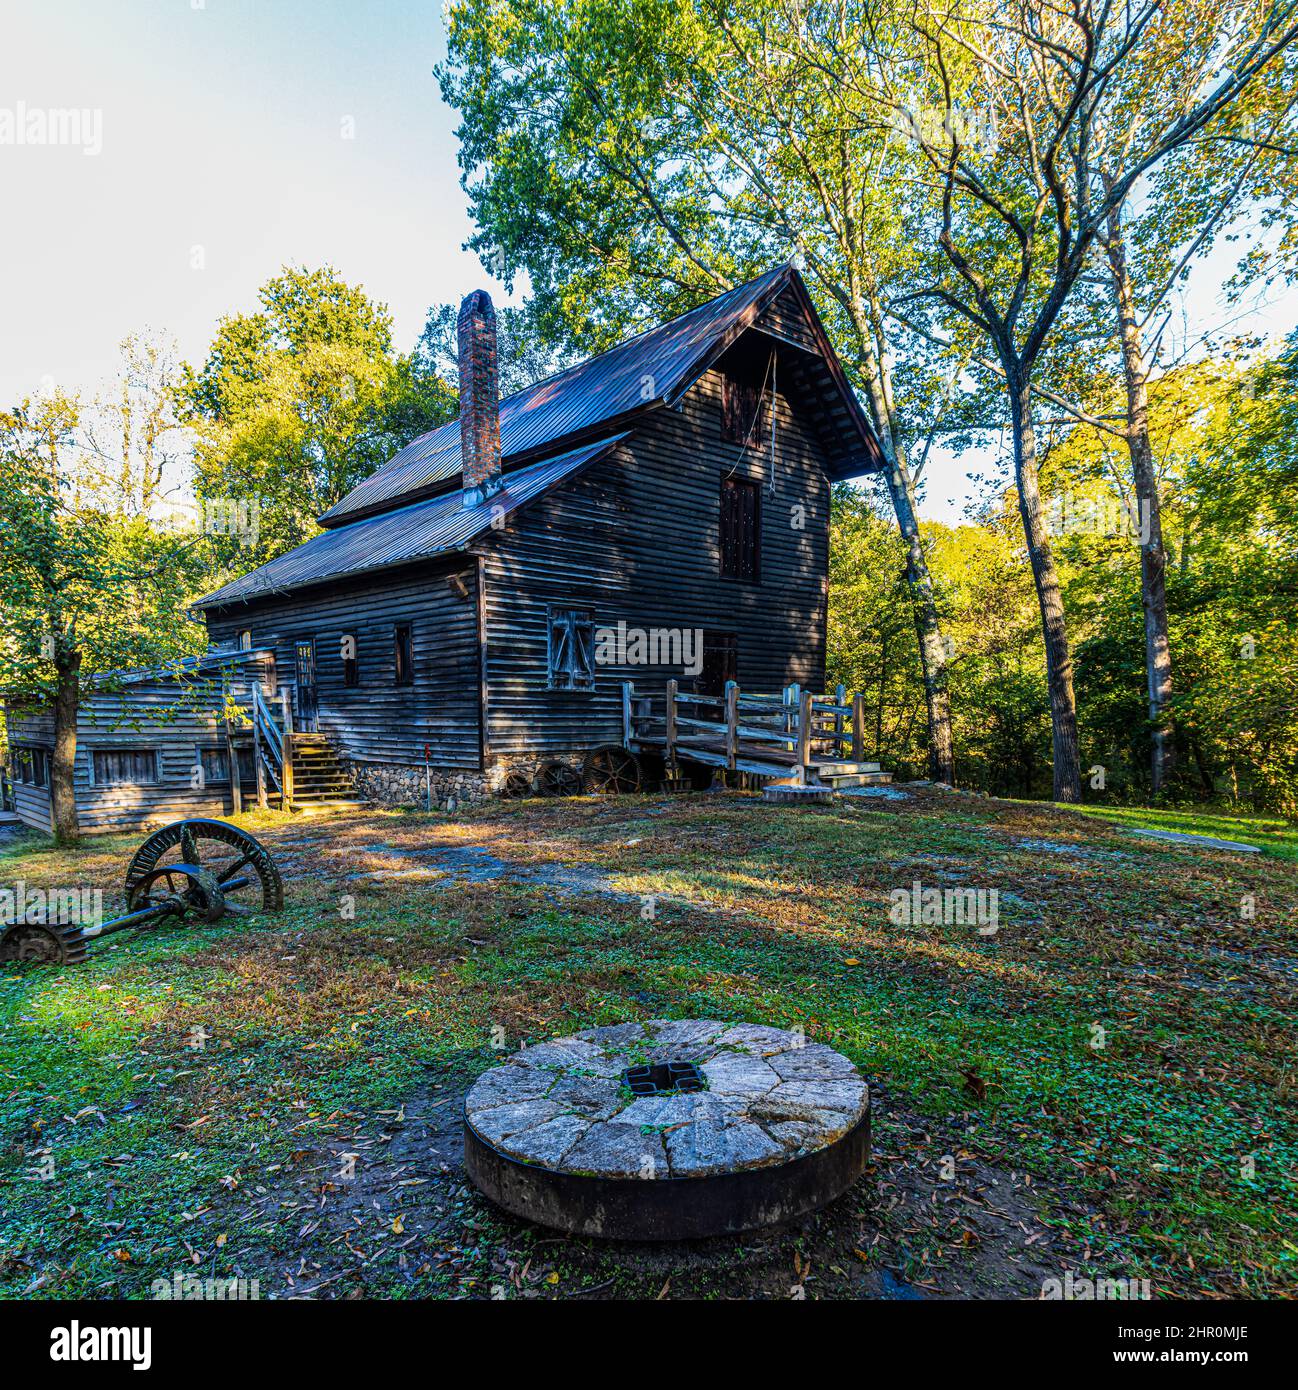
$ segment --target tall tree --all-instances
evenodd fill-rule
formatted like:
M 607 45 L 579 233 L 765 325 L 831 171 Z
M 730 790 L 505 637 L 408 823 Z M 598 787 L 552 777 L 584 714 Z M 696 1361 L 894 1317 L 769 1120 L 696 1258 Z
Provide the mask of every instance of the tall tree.
M 259 507 L 256 533 L 243 538 L 252 551 L 240 563 L 259 562 L 298 544 L 314 533 L 316 518 L 417 435 L 455 415 L 455 393 L 416 358 L 393 351 L 390 312 L 326 267 L 314 271 L 287 268 L 260 289 L 261 310 L 222 319 L 202 368 L 186 367 L 179 392 L 183 416 L 195 429 L 195 491 L 200 500 L 231 499 Z
M 1235 103 L 1221 113 L 1156 171 L 1146 195 L 1133 213 L 1131 199 L 1113 209 L 1099 239 L 1106 262 L 1126 396 L 1125 439 L 1130 458 L 1135 509 L 1140 523 L 1147 704 L 1150 729 L 1150 781 L 1155 796 L 1164 790 L 1175 766 L 1176 745 L 1172 720 L 1173 658 L 1169 633 L 1161 496 L 1149 423 L 1149 381 L 1157 366 L 1166 302 L 1184 276 L 1233 227 L 1242 211 L 1250 209 L 1292 236 L 1298 222 L 1290 197 L 1298 142 L 1298 64 L 1291 48 Z M 1264 269 L 1252 257 L 1246 257 L 1240 275 Z M 1208 79 L 1210 56 L 1204 52 L 1198 83 Z M 1281 258 L 1278 273 L 1292 276 L 1293 262 Z M 1217 10 L 1210 0 L 1197 0 L 1195 9 Z
M 892 192 L 899 171 L 914 160 L 889 113 L 860 95 L 867 80 L 867 16 L 850 0 L 807 6 L 784 0 L 460 0 L 448 10 L 449 57 L 439 74 L 445 98 L 463 114 L 461 162 L 478 229 L 472 243 L 505 274 L 527 270 L 543 328 L 588 348 L 600 348 L 648 322 L 682 311 L 787 258 L 795 259 L 868 408 L 887 463 L 885 481 L 903 538 L 926 696 L 931 776 L 950 782 L 954 772 L 945 641 L 916 513 L 926 440 L 939 412 L 950 369 L 944 350 L 922 339 L 899 340 L 886 308 L 890 289 L 917 273 Z
M 0 681 L 10 699 L 52 705 L 54 738 L 50 783 L 53 829 L 59 841 L 74 841 L 79 833 L 73 785 L 78 713 L 84 688 L 107 672 L 191 653 L 202 642 L 180 611 L 197 573 L 196 539 L 155 525 L 144 515 L 117 507 L 122 468 L 109 469 L 112 485 L 102 483 L 103 455 L 86 445 L 80 402 L 57 392 L 0 414 Z
M 1081 781 L 1072 660 L 1058 573 L 1043 515 L 1032 377 L 1100 235 L 1139 182 L 1185 146 L 1267 72 L 1298 35 L 1296 0 L 1272 0 L 1217 12 L 1167 0 L 1113 6 L 1088 0 L 955 1 L 947 7 L 915 9 L 913 27 L 918 43 L 898 60 L 890 35 L 871 41 L 879 79 L 870 90 L 900 110 L 916 103 L 941 119 L 916 121 L 916 142 L 929 161 L 913 227 L 945 258 L 946 270 L 897 298 L 900 304 L 930 303 L 970 325 L 994 353 L 1003 381 L 1012 437 L 1019 508 L 1041 610 L 1052 718 L 1055 799 L 1080 801 Z M 964 115 L 984 112 L 997 126 L 996 146 L 967 138 Z M 1206 70 L 1215 75 L 1208 87 L 1198 86 Z

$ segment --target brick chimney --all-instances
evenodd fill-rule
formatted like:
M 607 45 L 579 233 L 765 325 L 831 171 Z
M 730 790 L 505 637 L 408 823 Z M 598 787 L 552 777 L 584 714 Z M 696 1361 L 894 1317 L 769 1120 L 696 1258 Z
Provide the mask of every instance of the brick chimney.
M 480 288 L 464 298 L 458 317 L 457 328 L 463 503 L 467 507 L 479 505 L 502 487 L 499 419 L 496 317 L 490 296 Z

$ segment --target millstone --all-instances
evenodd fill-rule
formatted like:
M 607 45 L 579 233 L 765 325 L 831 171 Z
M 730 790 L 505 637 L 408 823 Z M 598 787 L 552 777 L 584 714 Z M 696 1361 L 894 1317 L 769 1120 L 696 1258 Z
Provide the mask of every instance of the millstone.
M 507 1211 L 541 1224 L 587 1235 L 641 1240 L 690 1238 L 742 1231 L 790 1220 L 835 1199 L 860 1175 L 869 1155 L 869 1089 L 850 1060 L 825 1045 L 806 1041 L 801 1034 L 762 1025 L 705 1020 L 653 1021 L 598 1028 L 523 1049 L 479 1078 L 465 1100 L 465 1147 L 467 1171 L 480 1190 Z

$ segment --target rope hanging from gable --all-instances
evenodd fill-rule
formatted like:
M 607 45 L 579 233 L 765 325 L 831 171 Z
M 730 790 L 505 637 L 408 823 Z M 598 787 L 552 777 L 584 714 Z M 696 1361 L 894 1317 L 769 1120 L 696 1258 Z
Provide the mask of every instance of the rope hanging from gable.
M 773 496 L 775 489 L 776 446 L 775 440 L 777 417 L 776 402 L 777 368 L 777 349 L 772 348 L 755 408 L 746 433 L 735 459 L 726 475 L 727 479 L 733 476 L 748 448 L 760 420 L 763 400 L 766 396 L 767 383 L 771 383 L 770 410 L 770 474 L 768 482 L 768 492 Z

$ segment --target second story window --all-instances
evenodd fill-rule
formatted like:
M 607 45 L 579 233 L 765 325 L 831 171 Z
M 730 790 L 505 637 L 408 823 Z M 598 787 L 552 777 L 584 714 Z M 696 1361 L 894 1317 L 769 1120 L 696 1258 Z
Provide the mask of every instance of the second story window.
M 252 634 L 250 630 L 241 630 L 238 635 L 238 645 L 240 650 L 244 651 L 248 651 L 252 650 Z
M 733 364 L 721 375 L 722 441 L 758 446 L 769 443 L 769 408 L 764 401 L 764 384 L 769 384 L 765 372 L 766 363 L 745 358 Z
M 749 479 L 723 478 L 721 483 L 719 540 L 721 576 L 755 583 L 760 581 L 760 492 L 758 483 Z
M 394 633 L 394 646 L 395 680 L 397 685 L 409 685 L 413 683 L 413 660 L 412 627 L 410 623 L 395 624 Z

